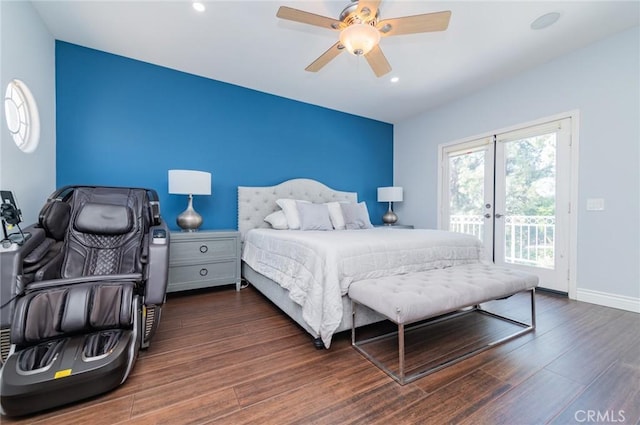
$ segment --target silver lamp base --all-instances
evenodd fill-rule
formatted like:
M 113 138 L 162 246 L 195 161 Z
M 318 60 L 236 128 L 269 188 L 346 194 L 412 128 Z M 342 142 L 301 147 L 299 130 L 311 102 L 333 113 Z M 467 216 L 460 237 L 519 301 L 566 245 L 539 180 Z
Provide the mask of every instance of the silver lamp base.
M 188 205 L 187 209 L 178 216 L 176 220 L 178 226 L 184 231 L 191 232 L 196 232 L 203 222 L 202 216 L 193 209 L 193 196 L 189 195 L 188 201 Z
M 398 220 L 398 216 L 393 212 L 390 202 L 388 211 L 383 215 L 382 220 L 385 225 L 391 225 L 395 224 Z

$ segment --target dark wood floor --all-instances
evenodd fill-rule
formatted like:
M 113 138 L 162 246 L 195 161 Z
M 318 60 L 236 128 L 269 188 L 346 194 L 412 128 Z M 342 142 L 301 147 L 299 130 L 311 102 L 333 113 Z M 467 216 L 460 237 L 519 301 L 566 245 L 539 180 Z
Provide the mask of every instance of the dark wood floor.
M 207 291 L 170 295 L 164 311 L 160 328 L 150 348 L 141 354 L 128 381 L 116 390 L 91 400 L 19 420 L 2 418 L 2 423 L 59 424 L 330 424 L 522 424 L 615 423 L 636 424 L 640 422 L 640 315 L 575 301 L 543 292 L 537 293 L 537 330 L 402 387 L 351 348 L 349 335 L 338 334 L 329 350 L 316 350 L 305 333 L 251 287 L 237 293 L 231 286 Z M 516 296 L 496 306 L 524 320 L 528 315 L 528 296 Z M 459 338 L 461 330 L 448 332 L 453 341 Z

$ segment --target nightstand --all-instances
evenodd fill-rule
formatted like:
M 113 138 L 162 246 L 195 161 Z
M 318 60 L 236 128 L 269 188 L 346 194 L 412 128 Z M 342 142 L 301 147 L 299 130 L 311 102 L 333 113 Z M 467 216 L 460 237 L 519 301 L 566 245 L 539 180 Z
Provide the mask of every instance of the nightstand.
M 376 227 L 393 229 L 414 229 L 414 226 L 412 225 L 399 224 L 396 224 L 392 225 L 377 225 L 373 227 Z
M 170 239 L 168 292 L 173 292 L 232 284 L 236 284 L 236 291 L 240 290 L 241 279 L 240 270 L 240 233 L 234 230 L 205 230 L 194 232 L 171 232 Z

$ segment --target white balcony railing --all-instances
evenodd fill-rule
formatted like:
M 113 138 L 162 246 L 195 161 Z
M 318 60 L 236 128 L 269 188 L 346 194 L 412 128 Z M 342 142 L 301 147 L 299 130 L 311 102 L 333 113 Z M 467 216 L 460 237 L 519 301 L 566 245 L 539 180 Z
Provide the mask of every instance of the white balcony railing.
M 505 262 L 547 268 L 554 268 L 555 216 L 513 216 L 505 216 L 505 239 L 504 244 Z M 484 233 L 484 217 L 480 215 L 450 215 L 450 230 L 457 232 L 475 235 L 483 241 Z

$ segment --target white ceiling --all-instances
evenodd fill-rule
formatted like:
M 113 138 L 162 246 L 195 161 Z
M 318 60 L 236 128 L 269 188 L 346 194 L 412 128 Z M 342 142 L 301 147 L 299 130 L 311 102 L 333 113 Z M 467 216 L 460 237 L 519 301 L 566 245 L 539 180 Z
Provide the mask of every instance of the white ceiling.
M 55 38 L 61 40 L 280 96 L 390 123 L 396 123 L 435 106 L 470 93 L 504 78 L 540 64 L 614 33 L 639 24 L 640 1 L 434 1 L 384 0 L 380 7 L 381 19 L 449 10 L 453 11 L 449 27 L 445 32 L 408 35 L 383 38 L 380 45 L 393 69 L 390 74 L 376 79 L 365 60 L 344 52 L 317 73 L 307 72 L 303 69 L 338 40 L 338 32 L 276 18 L 277 7 L 284 5 L 337 19 L 340 13 L 351 0 L 299 1 L 284 0 L 243 1 L 205 1 L 206 11 L 200 14 L 192 8 L 190 0 L 170 1 L 33 1 L 36 9 Z M 548 12 L 559 12 L 562 16 L 554 26 L 535 31 L 529 28 L 534 19 Z M 390 76 L 399 76 L 399 83 L 390 83 Z

